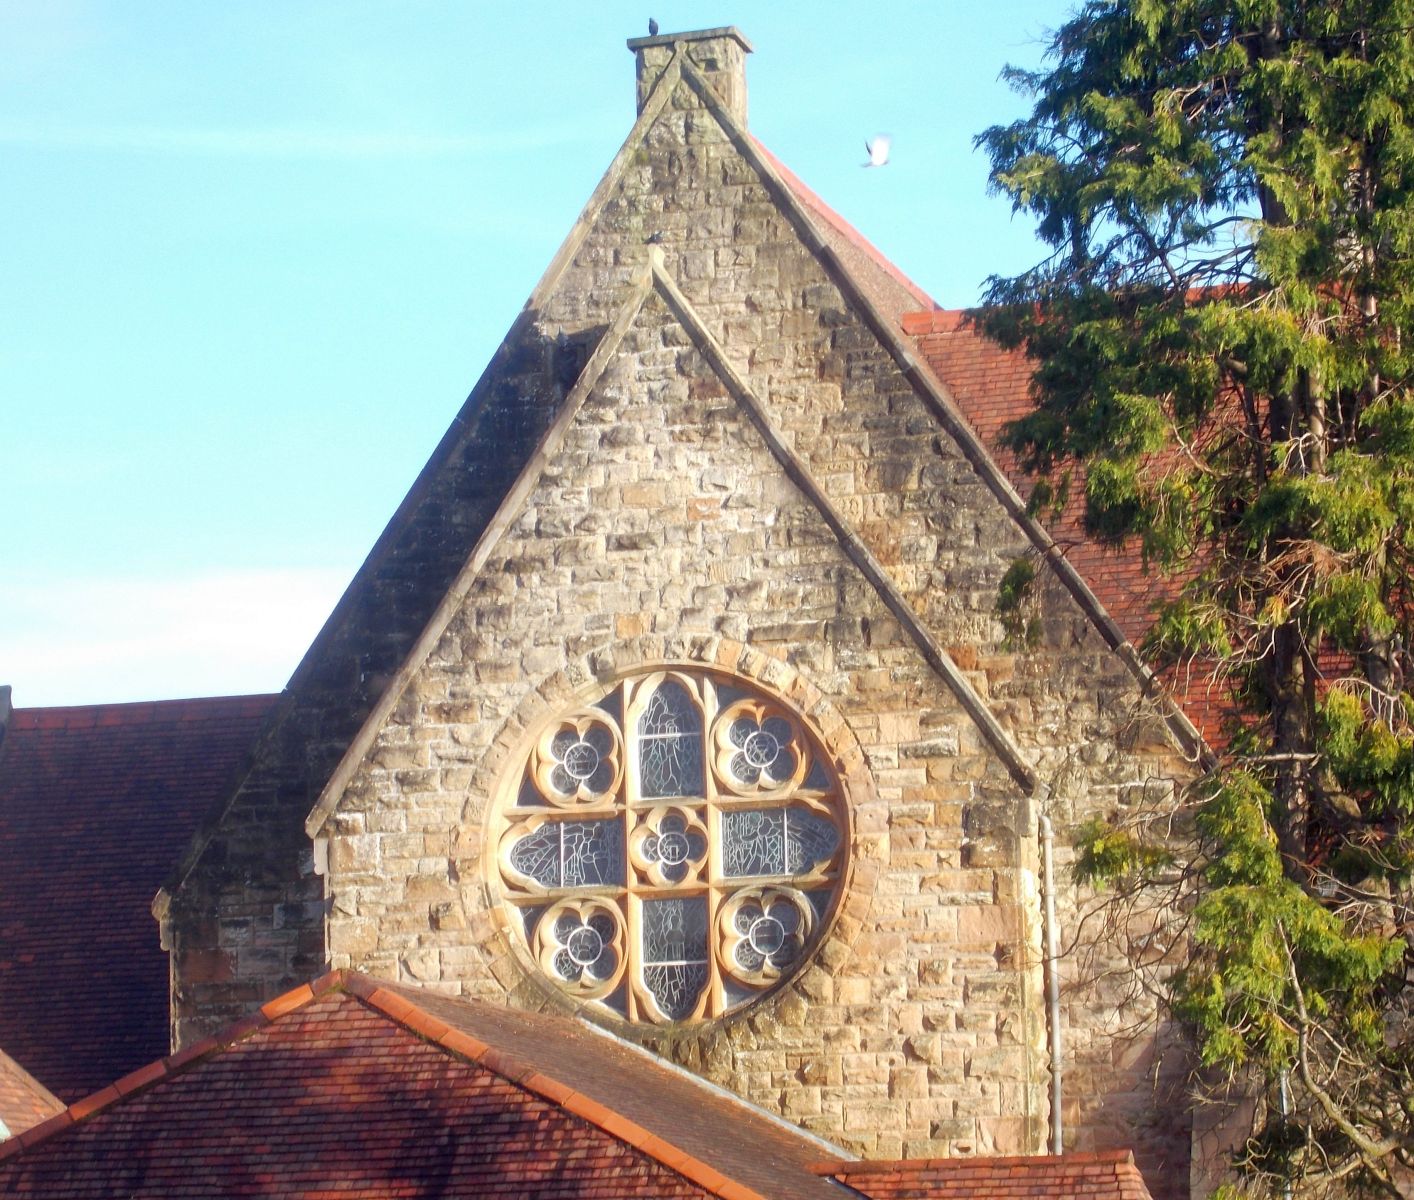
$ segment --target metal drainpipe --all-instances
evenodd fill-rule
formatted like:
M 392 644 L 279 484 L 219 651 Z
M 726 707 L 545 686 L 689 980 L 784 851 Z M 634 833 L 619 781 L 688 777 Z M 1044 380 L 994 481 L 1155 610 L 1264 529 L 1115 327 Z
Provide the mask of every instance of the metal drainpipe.
M 1048 1009 L 1048 1039 L 1050 1055 L 1050 1152 L 1055 1155 L 1063 1154 L 1063 1137 L 1061 1109 L 1063 1044 L 1061 1031 L 1058 968 L 1058 937 L 1054 895 L 1053 832 L 1050 820 L 1041 814 L 1038 818 L 1038 831 L 1041 844 L 1043 875 L 1042 885 L 1045 950 L 1045 973 Z

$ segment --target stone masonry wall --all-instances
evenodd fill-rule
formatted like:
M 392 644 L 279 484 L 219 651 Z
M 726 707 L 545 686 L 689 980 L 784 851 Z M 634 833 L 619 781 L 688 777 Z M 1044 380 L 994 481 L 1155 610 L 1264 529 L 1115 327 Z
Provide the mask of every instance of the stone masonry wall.
M 1042 1033 L 1035 1005 L 1034 931 L 1025 927 L 1035 878 L 1016 834 L 1024 803 L 961 709 L 839 547 L 818 513 L 788 480 L 657 299 L 648 305 L 519 519 L 500 545 L 344 799 L 329 831 L 330 947 L 334 963 L 482 998 L 531 1005 L 565 1003 L 516 958 L 485 882 L 487 803 L 503 772 L 517 769 L 537 724 L 596 682 L 665 661 L 698 662 L 746 674 L 781 692 L 793 686 L 839 760 L 862 763 L 874 798 L 854 805 L 853 872 L 841 917 L 814 964 L 790 987 L 745 1014 L 703 1031 L 647 1040 L 742 1094 L 869 1154 L 1024 1151 L 1039 1146 L 1043 1099 L 1037 1082 Z M 964 863 L 965 799 L 996 810 L 980 851 Z
M 1157 1195 L 1172 1194 L 1187 1166 L 1187 1105 L 1176 1104 L 1189 1063 L 1169 1032 L 1155 1029 L 1153 996 L 1136 995 L 1129 936 L 1113 936 L 1087 914 L 1096 901 L 1069 886 L 1068 832 L 1094 813 L 1111 813 L 1163 792 L 1189 773 L 1130 676 L 1057 582 L 1042 572 L 1042 645 L 1020 654 L 1005 647 L 994 609 L 1000 575 L 1028 548 L 1021 533 L 927 411 L 893 361 L 813 255 L 802 247 L 798 228 L 751 165 L 686 86 L 679 86 L 671 109 L 656 123 L 545 309 L 545 318 L 573 327 L 592 318 L 607 295 L 619 296 L 643 257 L 638 245 L 652 235 L 666 255 L 667 268 L 819 481 L 996 713 L 1056 795 L 1052 810 L 1066 885 L 1059 916 L 1070 946 L 1063 969 L 1067 1056 L 1068 1144 L 1076 1147 L 1135 1145 Z M 963 865 L 986 863 L 993 830 L 1011 830 L 1015 811 L 980 794 L 965 794 Z M 748 631 L 724 616 L 719 631 L 746 639 Z
M 324 898 L 303 824 L 331 773 L 464 563 L 482 529 L 536 444 L 584 358 L 584 340 L 595 341 L 600 331 L 590 325 L 575 338 L 547 339 L 531 319 L 514 327 L 409 495 L 298 668 L 221 816 L 188 871 L 163 894 L 162 938 L 171 963 L 171 1018 L 174 1049 L 220 1029 L 265 1000 L 325 970 Z
M 328 824 L 327 937 L 329 961 L 446 990 L 534 1005 L 558 1002 L 510 952 L 484 884 L 481 840 L 488 797 L 539 719 L 597 681 L 657 660 L 703 661 L 762 676 L 767 686 L 797 687 L 858 751 L 876 798 L 854 812 L 854 873 L 842 914 L 811 968 L 770 1000 L 720 1025 L 661 1043 L 679 1061 L 830 1138 L 872 1156 L 1040 1150 L 1046 1122 L 1034 829 L 1028 806 L 966 716 L 743 419 L 682 328 L 652 299 L 513 527 L 479 574 L 465 605 L 400 702 Z M 741 151 L 685 83 L 637 149 L 566 270 L 518 329 L 482 387 L 482 417 L 444 468 L 421 538 L 451 524 L 442 563 L 484 523 L 487 502 L 462 498 L 457 480 L 513 461 L 551 416 L 569 378 L 553 348 L 592 342 L 626 298 L 654 237 L 670 273 L 770 412 L 773 421 L 1050 785 L 1060 834 L 1090 814 L 1117 809 L 1185 773 L 1133 679 L 1057 584 L 1042 593 L 1043 644 L 1022 653 L 1005 648 L 993 608 L 1000 575 L 1027 547 L 1020 532 L 930 414 Z M 1069 1146 L 1134 1145 L 1156 1195 L 1173 1195 L 1186 1172 L 1187 1126 L 1171 1116 L 1184 1058 L 1142 1025 L 1153 1005 L 1128 991 L 1128 942 L 1101 935 L 1066 958 Z M 239 829 L 229 831 L 230 861 L 202 868 L 215 883 L 182 910 L 191 945 L 236 949 L 247 902 L 270 937 L 276 920 Z M 254 994 L 274 991 L 280 971 L 236 956 L 212 961 Z M 397 614 L 427 610 L 447 569 L 413 579 Z M 1070 935 L 1088 898 L 1066 885 L 1060 919 Z M 309 853 L 292 821 L 281 826 L 281 863 Z M 281 812 L 312 804 L 322 773 L 315 769 Z M 312 936 L 314 907 L 290 910 L 294 940 Z M 216 1008 L 188 1005 L 193 1030 Z M 350 626 L 378 627 L 377 607 Z

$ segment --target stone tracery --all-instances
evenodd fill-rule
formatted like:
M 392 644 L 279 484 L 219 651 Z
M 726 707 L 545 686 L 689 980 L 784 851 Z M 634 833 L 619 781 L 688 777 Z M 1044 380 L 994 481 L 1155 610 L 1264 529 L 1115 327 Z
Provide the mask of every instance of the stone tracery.
M 504 790 L 497 818 L 496 886 L 515 931 L 544 975 L 571 996 L 596 1003 L 623 1020 L 661 1024 L 712 1019 L 748 1004 L 803 964 L 834 905 L 842 879 L 847 817 L 836 774 L 797 715 L 740 680 L 700 670 L 670 669 L 622 679 L 595 703 L 549 722 Z

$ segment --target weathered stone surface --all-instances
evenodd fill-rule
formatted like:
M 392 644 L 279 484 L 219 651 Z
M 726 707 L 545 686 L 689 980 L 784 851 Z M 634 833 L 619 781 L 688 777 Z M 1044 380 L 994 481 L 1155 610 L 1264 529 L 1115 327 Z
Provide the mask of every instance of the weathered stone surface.
M 297 677 L 284 715 L 172 905 L 164 933 L 174 952 L 174 1038 L 184 1042 L 332 962 L 501 1003 L 563 1006 L 508 936 L 488 878 L 488 827 L 497 791 L 548 716 L 626 672 L 672 660 L 743 674 L 804 713 L 845 774 L 869 781 L 853 806 L 852 877 L 816 959 L 786 990 L 715 1027 L 636 1035 L 681 1063 L 863 1155 L 1031 1152 L 1043 1148 L 1047 1102 L 1034 813 L 1003 764 L 660 298 L 649 298 L 556 449 L 543 458 L 434 646 L 412 672 L 325 824 L 325 875 L 316 876 L 303 822 L 343 752 L 467 559 L 472 548 L 648 260 L 647 240 L 819 486 L 999 719 L 1044 782 L 1060 781 L 1050 816 L 1064 829 L 1184 770 L 1162 738 L 1123 742 L 1144 704 L 1131 677 L 1059 585 L 1042 588 L 1044 644 L 1023 654 L 1007 651 L 993 608 L 998 580 L 1028 543 L 955 445 L 754 168 L 684 83 L 648 131 L 558 278 L 515 327 L 422 482 L 406 523 L 396 526 Z M 1125 967 L 1126 944 L 1092 940 L 1064 963 L 1074 1145 L 1135 1144 L 1146 1162 L 1175 1161 L 1186 1134 L 1172 1122 L 1171 1093 L 1184 1065 L 1173 1044 L 1130 1032 L 1144 1004 L 1088 982 Z M 1068 932 L 1088 900 L 1067 883 L 1059 903 Z

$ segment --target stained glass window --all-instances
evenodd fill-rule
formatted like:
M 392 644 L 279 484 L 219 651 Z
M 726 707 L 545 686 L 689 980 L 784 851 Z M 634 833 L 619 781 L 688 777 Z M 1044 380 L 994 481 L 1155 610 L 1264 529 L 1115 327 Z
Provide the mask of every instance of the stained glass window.
M 667 669 L 623 679 L 592 703 L 546 723 L 506 786 L 497 813 L 497 891 L 516 919 L 506 922 L 545 976 L 568 994 L 623 1020 L 664 1024 L 713 1019 L 750 1003 L 804 962 L 832 909 L 844 871 L 848 820 L 834 769 L 798 712 L 735 679 L 708 672 Z
M 509 863 L 514 870 L 544 888 L 620 885 L 624 882 L 623 824 L 611 818 L 588 821 L 547 821 L 517 839 L 510 848 Z
M 709 979 L 707 897 L 647 899 L 642 902 L 641 947 L 644 981 L 659 1010 L 672 1021 L 690 1017 L 697 1010 Z
M 639 791 L 643 799 L 700 795 L 702 791 L 703 743 L 702 715 L 685 687 L 672 680 L 666 680 L 652 690 L 638 723 Z
M 770 809 L 741 809 L 722 813 L 722 843 L 723 873 L 731 878 L 806 874 L 830 861 L 839 843 L 839 830 L 830 819 L 808 809 L 779 807 Z

